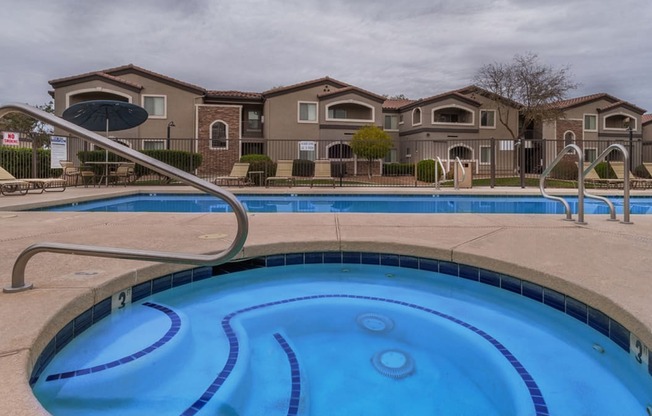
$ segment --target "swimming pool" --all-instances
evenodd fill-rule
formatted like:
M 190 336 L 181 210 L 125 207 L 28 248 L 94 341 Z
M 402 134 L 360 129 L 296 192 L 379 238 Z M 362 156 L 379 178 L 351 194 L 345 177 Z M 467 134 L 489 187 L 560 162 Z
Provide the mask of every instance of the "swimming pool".
M 509 415 L 645 414 L 652 386 L 648 370 L 632 364 L 617 323 L 569 297 L 510 277 L 446 262 L 400 256 L 384 256 L 387 263 L 395 260 L 405 267 L 380 266 L 384 257 L 365 253 L 342 253 L 337 264 L 326 264 L 327 254 L 302 254 L 300 265 L 270 267 L 300 262 L 297 255 L 272 256 L 266 260 L 267 268 L 239 271 L 161 291 L 161 287 L 175 287 L 173 275 L 164 282 L 149 282 L 149 297 L 140 284 L 129 293 L 135 301 L 122 309 L 119 302 L 112 314 L 91 326 L 64 347 L 47 366 L 41 368 L 32 388 L 51 414 L 184 414 L 346 415 L 355 414 L 392 415 L 460 414 Z M 460 277 L 444 273 L 455 266 Z M 307 264 L 319 255 L 324 264 Z M 188 283 L 188 275 L 181 274 L 178 281 Z
M 330 212 L 373 213 L 503 213 L 526 214 L 564 214 L 564 206 L 558 202 L 549 200 L 539 196 L 517 196 L 443 195 L 301 195 L 295 194 L 273 195 L 252 195 L 237 195 L 247 210 L 252 213 L 288 212 L 301 213 Z M 44 208 L 48 211 L 138 212 L 227 212 L 231 209 L 226 203 L 214 197 L 207 195 L 143 194 Z M 652 197 L 631 197 L 630 202 L 631 214 L 652 214 Z M 605 203 L 585 198 L 585 214 L 608 214 L 608 208 Z M 622 197 L 612 199 L 618 213 L 622 213 Z M 567 198 L 574 213 L 577 211 L 577 198 Z

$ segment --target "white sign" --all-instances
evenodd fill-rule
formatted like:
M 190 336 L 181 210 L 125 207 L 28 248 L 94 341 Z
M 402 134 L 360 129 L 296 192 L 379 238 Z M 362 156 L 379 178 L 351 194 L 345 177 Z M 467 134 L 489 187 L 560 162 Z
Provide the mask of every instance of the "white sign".
M 52 136 L 50 142 L 51 166 L 52 169 L 61 168 L 60 160 L 67 160 L 67 138 L 58 136 Z
M 3 145 L 8 146 L 18 146 L 19 144 L 19 133 L 9 132 L 3 132 Z
M 315 142 L 309 141 L 302 141 L 299 143 L 300 151 L 315 151 Z

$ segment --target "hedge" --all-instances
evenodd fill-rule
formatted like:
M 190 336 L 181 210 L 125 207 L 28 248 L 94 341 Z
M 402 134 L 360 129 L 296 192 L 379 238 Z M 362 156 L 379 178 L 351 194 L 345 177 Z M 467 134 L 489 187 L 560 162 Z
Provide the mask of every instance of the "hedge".
M 0 166 L 17 178 L 30 178 L 39 177 L 44 178 L 61 176 L 62 172 L 61 168 L 50 169 L 51 161 L 51 153 L 49 149 L 37 148 L 37 164 L 38 174 L 32 172 L 32 148 L 21 148 L 10 146 L 0 146 Z
M 417 179 L 422 182 L 433 183 L 435 182 L 435 169 L 437 169 L 437 177 L 440 182 L 443 178 L 443 171 L 440 165 L 435 162 L 435 160 L 429 159 L 425 160 L 422 160 L 417 163 Z
M 142 150 L 141 153 L 179 169 L 185 172 L 191 172 L 201 166 L 202 160 L 202 155 L 198 153 L 194 153 L 177 150 Z M 107 157 L 105 150 L 96 150 L 92 151 L 81 151 L 76 154 L 82 163 L 91 162 L 96 162 L 105 161 Z M 151 173 L 150 169 L 141 165 L 137 164 L 135 171 L 137 178 Z M 110 152 L 108 154 L 108 161 L 115 162 L 127 161 L 129 160 Z M 101 166 L 94 166 L 93 169 L 97 170 L 96 174 L 100 174 L 105 168 Z

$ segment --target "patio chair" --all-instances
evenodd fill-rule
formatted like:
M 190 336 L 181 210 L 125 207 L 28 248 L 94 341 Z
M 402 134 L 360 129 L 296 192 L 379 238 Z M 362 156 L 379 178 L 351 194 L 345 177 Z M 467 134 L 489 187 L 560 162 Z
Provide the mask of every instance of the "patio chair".
M 50 192 L 50 191 L 61 192 L 65 191 L 68 182 L 62 178 L 24 178 L 18 179 L 2 167 L 0 167 L 0 181 L 10 181 L 25 182 L 29 184 L 27 192 L 34 190 L 41 194 L 45 191 Z
M 31 186 L 29 182 L 22 181 L 18 180 L 0 179 L 0 194 L 8 196 L 26 195 Z
M 315 163 L 315 170 L 314 175 L 311 179 L 310 184 L 311 189 L 316 181 L 320 183 L 332 183 L 332 186 L 335 187 L 335 178 L 331 176 L 331 164 L 330 160 L 316 160 Z
M 72 161 L 62 160 L 61 159 L 60 164 L 63 170 L 62 174 L 62 178 L 67 181 L 73 178 L 74 180 L 74 186 L 77 186 L 80 176 L 81 178 L 81 173 L 80 169 L 76 167 Z
M 131 162 L 125 162 L 119 164 L 116 169 L 110 172 L 108 176 L 109 183 L 116 185 L 120 183 L 123 183 L 125 187 L 134 179 L 135 173 L 135 163 Z
M 221 176 L 214 179 L 214 183 L 219 186 L 223 186 L 238 185 L 238 186 L 251 185 L 252 183 L 248 176 L 248 172 L 250 164 L 243 162 L 236 162 L 233 166 L 231 171 L 229 175 L 225 176 Z
M 265 182 L 265 186 L 269 187 L 270 183 L 279 182 L 285 182 L 290 187 L 292 187 L 294 183 L 294 178 L 292 174 L 293 162 L 292 160 L 279 160 L 277 163 L 276 171 L 274 176 L 266 178 Z

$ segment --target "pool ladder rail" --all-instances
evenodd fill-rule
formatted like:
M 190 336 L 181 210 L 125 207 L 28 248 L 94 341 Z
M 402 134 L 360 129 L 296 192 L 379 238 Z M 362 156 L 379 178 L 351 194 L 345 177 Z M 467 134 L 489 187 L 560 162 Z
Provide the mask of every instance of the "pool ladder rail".
M 563 198 L 551 195 L 546 192 L 544 188 L 546 178 L 560 160 L 568 153 L 573 152 L 577 155 L 578 175 L 578 216 L 577 223 L 585 226 L 584 215 L 584 197 L 600 200 L 608 206 L 610 213 L 609 221 L 617 221 L 614 204 L 607 198 L 586 192 L 585 183 L 585 177 L 590 172 L 603 160 L 614 150 L 621 152 L 623 156 L 624 165 L 628 167 L 629 154 L 627 150 L 623 145 L 617 144 L 613 144 L 607 147 L 588 167 L 584 168 L 584 160 L 582 150 L 576 144 L 569 144 L 563 148 L 554 160 L 544 171 L 540 177 L 539 185 L 540 191 L 543 197 L 557 201 L 563 204 L 565 208 L 566 220 L 573 221 L 571 209 L 569 203 Z M 630 192 L 629 169 L 625 169 L 624 174 L 623 190 L 624 194 L 623 199 L 623 219 L 620 223 L 627 224 L 633 224 L 630 220 L 630 207 L 629 200 Z
M 248 234 L 248 218 L 244 207 L 233 194 L 215 185 L 174 167 L 166 164 L 98 134 L 85 129 L 54 115 L 24 104 L 15 103 L 0 106 L 0 118 L 12 113 L 21 113 L 32 117 L 46 124 L 56 127 L 129 160 L 137 163 L 163 175 L 176 179 L 195 188 L 224 200 L 232 208 L 237 220 L 237 230 L 235 238 L 229 247 L 222 251 L 212 255 L 156 251 L 48 242 L 33 244 L 21 252 L 13 265 L 11 286 L 3 288 L 4 293 L 15 293 L 33 288 L 33 284 L 25 282 L 25 271 L 27 263 L 34 255 L 44 252 L 100 257 L 196 265 L 217 265 L 227 262 L 240 252 L 244 245 Z

